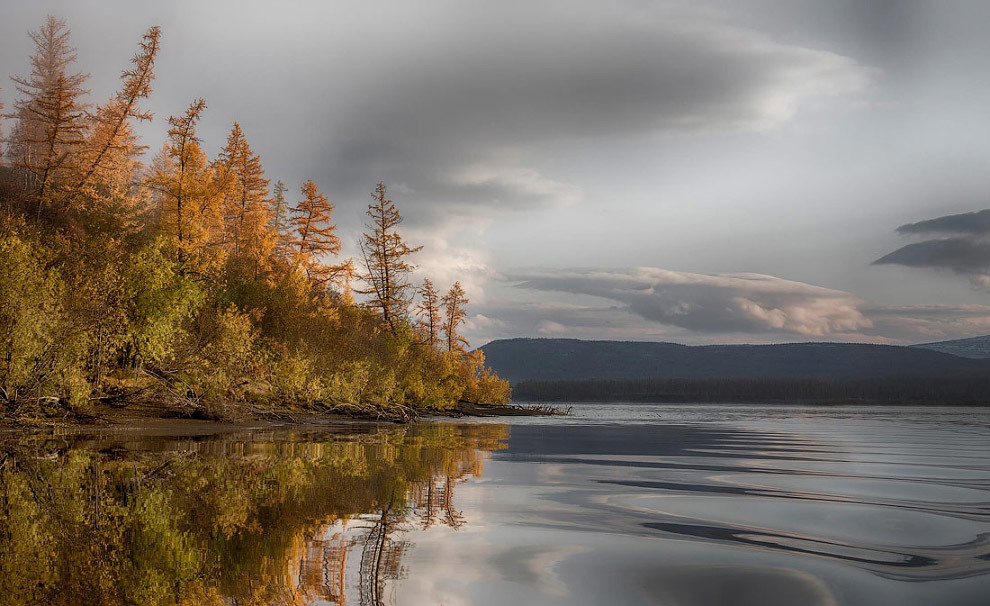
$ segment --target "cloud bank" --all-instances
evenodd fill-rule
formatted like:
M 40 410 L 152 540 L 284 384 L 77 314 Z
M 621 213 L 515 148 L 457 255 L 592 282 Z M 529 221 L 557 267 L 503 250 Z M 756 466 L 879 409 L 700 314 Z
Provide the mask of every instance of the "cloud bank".
M 807 338 L 821 338 L 855 334 L 872 327 L 872 323 L 860 310 L 863 301 L 848 293 L 760 274 L 729 274 L 707 275 L 645 267 L 625 270 L 549 270 L 516 272 L 506 276 L 525 289 L 593 296 L 614 301 L 622 308 L 648 321 L 701 332 L 752 333 L 768 332 L 789 334 Z
M 909 344 L 990 334 L 990 305 L 956 304 L 908 305 L 873 305 L 850 293 L 760 274 L 731 274 L 709 275 L 649 268 L 601 270 L 581 269 L 536 269 L 513 272 L 504 277 L 518 287 L 554 300 L 532 301 L 488 301 L 474 308 L 478 313 L 467 322 L 466 331 L 476 346 L 493 339 L 525 336 L 662 341 L 693 344 L 748 343 L 819 340 Z
M 428 205 L 467 207 L 528 208 L 574 199 L 575 193 L 531 165 L 536 147 L 551 142 L 650 135 L 659 132 L 701 132 L 769 129 L 789 120 L 802 108 L 830 98 L 861 94 L 870 88 L 873 72 L 845 56 L 780 42 L 709 12 L 668 4 L 650 8 L 550 3 L 529 6 L 522 12 L 496 2 L 471 8 L 449 5 L 451 23 L 475 23 L 477 27 L 415 32 L 400 49 L 396 40 L 381 41 L 387 51 L 357 59 L 374 76 L 336 102 L 329 179 L 336 187 L 364 191 L 371 175 L 390 174 L 411 185 Z M 520 154 L 507 162 L 506 150 Z
M 944 216 L 898 227 L 897 232 L 905 235 L 936 236 L 922 241 L 906 245 L 874 261 L 876 265 L 893 264 L 914 267 L 948 269 L 968 277 L 975 288 L 990 289 L 990 209 L 974 212 Z

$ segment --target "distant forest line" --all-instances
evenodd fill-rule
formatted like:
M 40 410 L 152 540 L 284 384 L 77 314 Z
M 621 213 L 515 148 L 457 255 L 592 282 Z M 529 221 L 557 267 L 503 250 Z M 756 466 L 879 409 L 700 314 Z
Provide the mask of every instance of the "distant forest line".
M 835 404 L 933 405 L 982 406 L 990 405 L 990 375 L 983 372 L 937 376 L 904 375 L 875 378 L 833 378 L 673 379 L 522 381 L 512 387 L 516 400 L 552 402 L 620 402 L 667 403 L 685 402 L 700 403 Z

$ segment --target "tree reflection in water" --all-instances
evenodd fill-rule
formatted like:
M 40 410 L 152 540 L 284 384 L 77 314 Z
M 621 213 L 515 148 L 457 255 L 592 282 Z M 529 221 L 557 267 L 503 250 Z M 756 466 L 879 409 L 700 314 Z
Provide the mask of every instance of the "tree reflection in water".
M 0 604 L 309 604 L 313 602 L 383 604 L 386 581 L 401 578 L 405 532 L 441 524 L 457 528 L 466 522 L 454 505 L 455 485 L 481 473 L 486 453 L 503 447 L 509 431 L 503 424 L 425 424 L 344 435 L 327 433 L 226 435 L 196 438 L 47 437 L 25 436 L 0 442 Z

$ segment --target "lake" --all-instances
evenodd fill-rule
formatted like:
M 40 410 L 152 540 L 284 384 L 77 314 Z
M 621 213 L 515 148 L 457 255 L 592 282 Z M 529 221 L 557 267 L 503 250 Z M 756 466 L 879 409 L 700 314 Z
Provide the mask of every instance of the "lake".
M 0 604 L 236 604 L 543 605 L 666 604 L 677 605 L 990 604 L 990 409 L 842 408 L 581 404 L 567 417 L 442 421 L 399 426 L 344 424 L 330 428 L 240 429 L 215 433 L 169 429 L 10 434 L 0 440 Z

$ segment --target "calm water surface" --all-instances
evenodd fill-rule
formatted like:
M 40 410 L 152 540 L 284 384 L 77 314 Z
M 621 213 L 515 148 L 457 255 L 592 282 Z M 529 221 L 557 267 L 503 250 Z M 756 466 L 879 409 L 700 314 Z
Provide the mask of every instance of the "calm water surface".
M 990 410 L 720 406 L 578 405 L 572 417 L 425 423 L 402 427 L 347 426 L 330 430 L 245 431 L 203 436 L 142 436 L 131 433 L 8 437 L 0 441 L 0 604 L 428 604 L 432 605 L 779 604 L 990 604 Z

